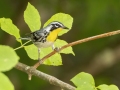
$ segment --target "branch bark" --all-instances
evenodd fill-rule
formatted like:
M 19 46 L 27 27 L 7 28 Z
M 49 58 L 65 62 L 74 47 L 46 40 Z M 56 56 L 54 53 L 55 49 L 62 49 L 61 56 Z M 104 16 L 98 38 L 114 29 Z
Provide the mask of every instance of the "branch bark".
M 44 80 L 49 82 L 49 83 L 60 87 L 65 90 L 75 90 L 75 87 L 72 86 L 54 77 L 50 75 L 44 73 L 40 71 L 36 70 L 33 68 L 31 68 L 31 67 L 19 62 L 15 67 L 17 69 L 22 71 L 26 73 L 28 73 L 32 75 L 36 76 Z
M 97 39 L 106 37 L 118 34 L 120 33 L 120 30 L 115 30 L 117 31 L 114 31 L 102 34 L 98 35 L 97 35 L 83 39 L 73 42 L 70 43 L 61 47 L 59 50 L 60 51 L 70 46 L 72 46 L 86 42 L 91 41 Z M 46 59 L 50 57 L 56 53 L 56 51 L 54 51 L 50 53 L 44 57 L 33 66 L 35 68 L 36 68 L 42 64 Z
M 49 82 L 54 85 L 61 87 L 62 89 L 69 90 L 75 90 L 75 87 L 72 86 L 64 82 L 63 82 L 56 78 L 52 76 L 46 74 L 35 69 L 40 65 L 48 58 L 56 53 L 56 51 L 54 51 L 50 53 L 41 59 L 42 60 L 38 62 L 32 67 L 26 65 L 21 63 L 18 63 L 16 66 L 16 68 L 27 73 L 28 73 L 30 79 L 32 75 L 36 76 L 45 80 Z M 76 45 L 79 44 L 93 40 L 106 37 L 118 34 L 120 33 L 120 30 L 116 30 L 118 31 L 114 31 L 98 35 L 90 37 L 80 40 L 70 43 L 61 47 L 59 50 L 60 51 L 70 46 Z

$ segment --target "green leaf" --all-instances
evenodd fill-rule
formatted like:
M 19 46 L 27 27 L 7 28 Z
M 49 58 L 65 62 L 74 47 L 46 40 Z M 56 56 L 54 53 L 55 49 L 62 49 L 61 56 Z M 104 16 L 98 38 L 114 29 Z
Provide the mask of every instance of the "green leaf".
M 34 60 L 38 60 L 38 51 L 37 47 L 33 44 L 32 45 L 24 46 L 24 48 L 26 51 L 29 57 Z M 41 58 L 41 53 L 40 56 Z
M 55 42 L 55 46 L 58 47 L 65 46 L 63 45 L 69 44 L 67 42 L 63 40 L 57 39 Z M 67 54 L 71 54 L 75 55 L 73 51 L 71 46 L 69 47 L 68 47 L 64 49 L 61 51 L 59 52 L 62 53 Z
M 44 64 L 49 65 L 54 65 L 55 66 L 62 65 L 62 62 L 61 55 L 57 53 L 55 54 L 47 59 L 48 60 L 45 60 Z M 33 45 L 25 46 L 24 47 L 29 57 L 34 60 L 38 60 L 38 50 L 36 46 L 32 44 Z M 41 48 L 40 51 L 40 58 L 42 58 L 54 50 L 51 49 L 51 47 L 48 48 Z M 61 47 L 61 44 L 62 46 L 67 44 L 68 43 L 62 40 L 57 39 L 55 43 L 56 48 L 57 47 Z M 65 49 L 60 52 L 61 53 L 69 54 L 70 53 L 74 55 L 74 52 L 72 51 L 72 47 L 69 47 Z
M 0 18 L 0 26 L 1 28 L 1 24 L 2 18 Z
M 99 84 L 98 89 L 103 90 L 109 90 L 109 86 L 105 84 L 101 85 L 100 86 Z
M 39 12 L 37 10 L 34 6 L 29 3 L 28 4 L 26 10 L 24 12 L 24 19 L 27 24 L 32 32 L 33 31 L 39 30 L 41 25 Z
M 100 85 L 97 87 L 97 88 L 101 90 L 119 90 L 117 86 L 113 85 L 109 85 L 104 84 Z
M 0 71 L 7 71 L 13 68 L 18 62 L 19 58 L 13 48 L 12 48 L 8 46 L 0 45 Z
M 110 90 L 119 90 L 119 88 L 115 85 L 109 85 Z
M 6 32 L 10 34 L 11 35 L 15 36 L 17 40 L 17 41 L 21 43 L 21 40 L 17 38 L 20 38 L 19 29 L 13 24 L 11 19 L 2 18 L 0 19 L 1 25 L 1 29 Z
M 62 59 L 60 54 L 57 53 L 55 54 L 47 59 L 48 60 L 45 60 L 44 64 L 49 65 L 54 65 L 55 66 L 62 65 Z M 47 48 L 42 48 L 41 51 L 43 53 L 40 53 L 44 56 L 48 54 L 53 51 L 51 48 L 51 47 Z
M 77 89 L 75 90 L 98 90 L 95 88 L 96 87 L 88 83 L 84 84 L 79 85 L 79 87 L 77 87 Z
M 57 53 L 55 54 L 47 59 L 48 60 L 45 60 L 44 64 L 49 65 L 54 65 L 55 66 L 62 65 L 62 62 L 61 55 Z M 34 60 L 38 60 L 38 50 L 36 46 L 32 44 L 33 45 L 25 46 L 24 47 L 29 57 Z M 42 58 L 54 50 L 51 49 L 51 47 L 48 48 L 41 48 L 40 51 L 40 58 Z
M 54 21 L 58 21 L 62 23 L 64 24 L 62 25 L 64 25 L 70 29 L 72 28 L 73 18 L 68 14 L 62 13 L 58 13 L 54 15 L 44 24 L 44 27 L 48 25 L 50 23 Z M 70 30 L 62 30 L 59 34 L 59 36 L 63 34 L 68 32 Z
M 14 90 L 14 88 L 13 84 L 12 84 L 7 76 L 0 72 L 0 90 Z
M 93 86 L 95 86 L 95 83 L 93 78 L 92 75 L 89 74 L 84 72 L 82 72 L 78 74 L 70 80 L 78 87 L 82 85 L 87 85 L 85 84 L 89 85 L 89 84 Z

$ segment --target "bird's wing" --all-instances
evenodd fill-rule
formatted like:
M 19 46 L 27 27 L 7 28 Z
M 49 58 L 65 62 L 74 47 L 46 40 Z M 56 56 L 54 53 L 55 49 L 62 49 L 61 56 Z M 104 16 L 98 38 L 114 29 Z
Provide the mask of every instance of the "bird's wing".
M 32 41 L 36 41 L 40 42 L 45 39 L 46 33 L 46 31 L 44 30 L 37 30 L 39 31 L 32 32 L 31 35 L 31 39 Z

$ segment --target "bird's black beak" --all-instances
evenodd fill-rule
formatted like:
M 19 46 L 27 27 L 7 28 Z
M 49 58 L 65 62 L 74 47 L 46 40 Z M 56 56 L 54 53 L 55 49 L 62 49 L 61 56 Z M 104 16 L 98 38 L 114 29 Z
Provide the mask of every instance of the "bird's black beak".
M 68 27 L 64 26 L 63 29 L 70 29 Z

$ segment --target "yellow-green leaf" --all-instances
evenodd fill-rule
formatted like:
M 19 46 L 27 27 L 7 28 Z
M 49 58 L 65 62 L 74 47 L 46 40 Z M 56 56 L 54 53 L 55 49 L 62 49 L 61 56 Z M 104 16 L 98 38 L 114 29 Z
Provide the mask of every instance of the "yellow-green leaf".
M 36 46 L 32 44 L 33 45 L 24 46 L 24 48 L 26 51 L 29 57 L 34 60 L 38 60 L 38 50 Z M 41 54 L 40 53 L 40 55 L 41 55 Z
M 89 85 L 89 84 L 93 86 L 95 86 L 94 77 L 93 79 L 92 75 L 89 74 L 84 72 L 82 72 L 78 74 L 70 80 L 78 87 L 80 87 L 82 85 L 87 85 L 85 84 Z
M 0 18 L 0 26 L 1 28 L 1 24 L 2 18 Z
M 55 66 L 62 65 L 62 59 L 60 54 L 57 53 L 53 55 L 46 60 L 45 60 L 44 64 L 49 65 L 54 65 Z M 42 48 L 41 50 L 41 54 L 44 56 L 48 54 L 53 51 L 51 47 L 47 48 Z
M 24 12 L 24 19 L 27 24 L 32 32 L 33 31 L 39 30 L 41 25 L 39 12 L 38 11 L 34 6 L 29 3 L 28 4 L 26 10 Z
M 76 90 L 98 90 L 95 88 L 96 87 L 88 83 L 83 84 L 79 85 L 79 88 L 78 86 Z
M 6 75 L 0 72 L 0 90 L 14 90 L 14 86 L 13 85 L 9 79 Z
M 119 88 L 115 85 L 109 85 L 110 90 L 119 90 Z
M 70 29 L 72 28 L 73 18 L 68 14 L 62 13 L 58 13 L 54 15 L 44 24 L 44 27 L 48 25 L 50 23 L 54 21 L 58 21 L 62 23 L 64 24 L 62 25 L 64 25 Z M 68 32 L 70 30 L 62 30 L 59 34 L 59 36 L 63 34 Z
M 45 60 L 44 64 L 49 65 L 54 65 L 55 66 L 62 65 L 62 62 L 61 55 L 57 53 L 56 54 L 50 57 L 46 60 Z M 38 60 L 38 50 L 36 46 L 32 44 L 33 45 L 25 46 L 24 47 L 29 57 L 34 60 Z M 47 48 L 41 48 L 40 51 L 40 58 L 42 58 L 48 54 L 53 51 L 51 47 Z
M 97 88 L 101 90 L 119 90 L 119 88 L 115 85 L 111 85 L 101 84 L 103 85 L 99 85 Z
M 8 46 L 0 45 L 0 71 L 7 71 L 13 68 L 18 62 L 19 58 L 15 51 L 14 50 L 14 49 Z
M 99 85 L 98 88 L 101 90 L 109 90 L 109 86 L 105 84 L 101 84 L 103 85 Z
M 11 35 L 15 36 L 17 40 L 17 41 L 21 42 L 21 40 L 17 38 L 20 38 L 19 29 L 13 24 L 11 19 L 2 18 L 0 19 L 1 25 L 1 29 L 6 32 L 10 34 Z
M 57 47 L 61 47 L 68 44 L 67 42 L 63 40 L 57 39 L 55 42 L 55 46 Z M 68 47 L 64 49 L 61 51 L 59 52 L 62 53 L 67 54 L 71 54 L 75 55 L 73 51 L 71 46 L 69 47 Z

